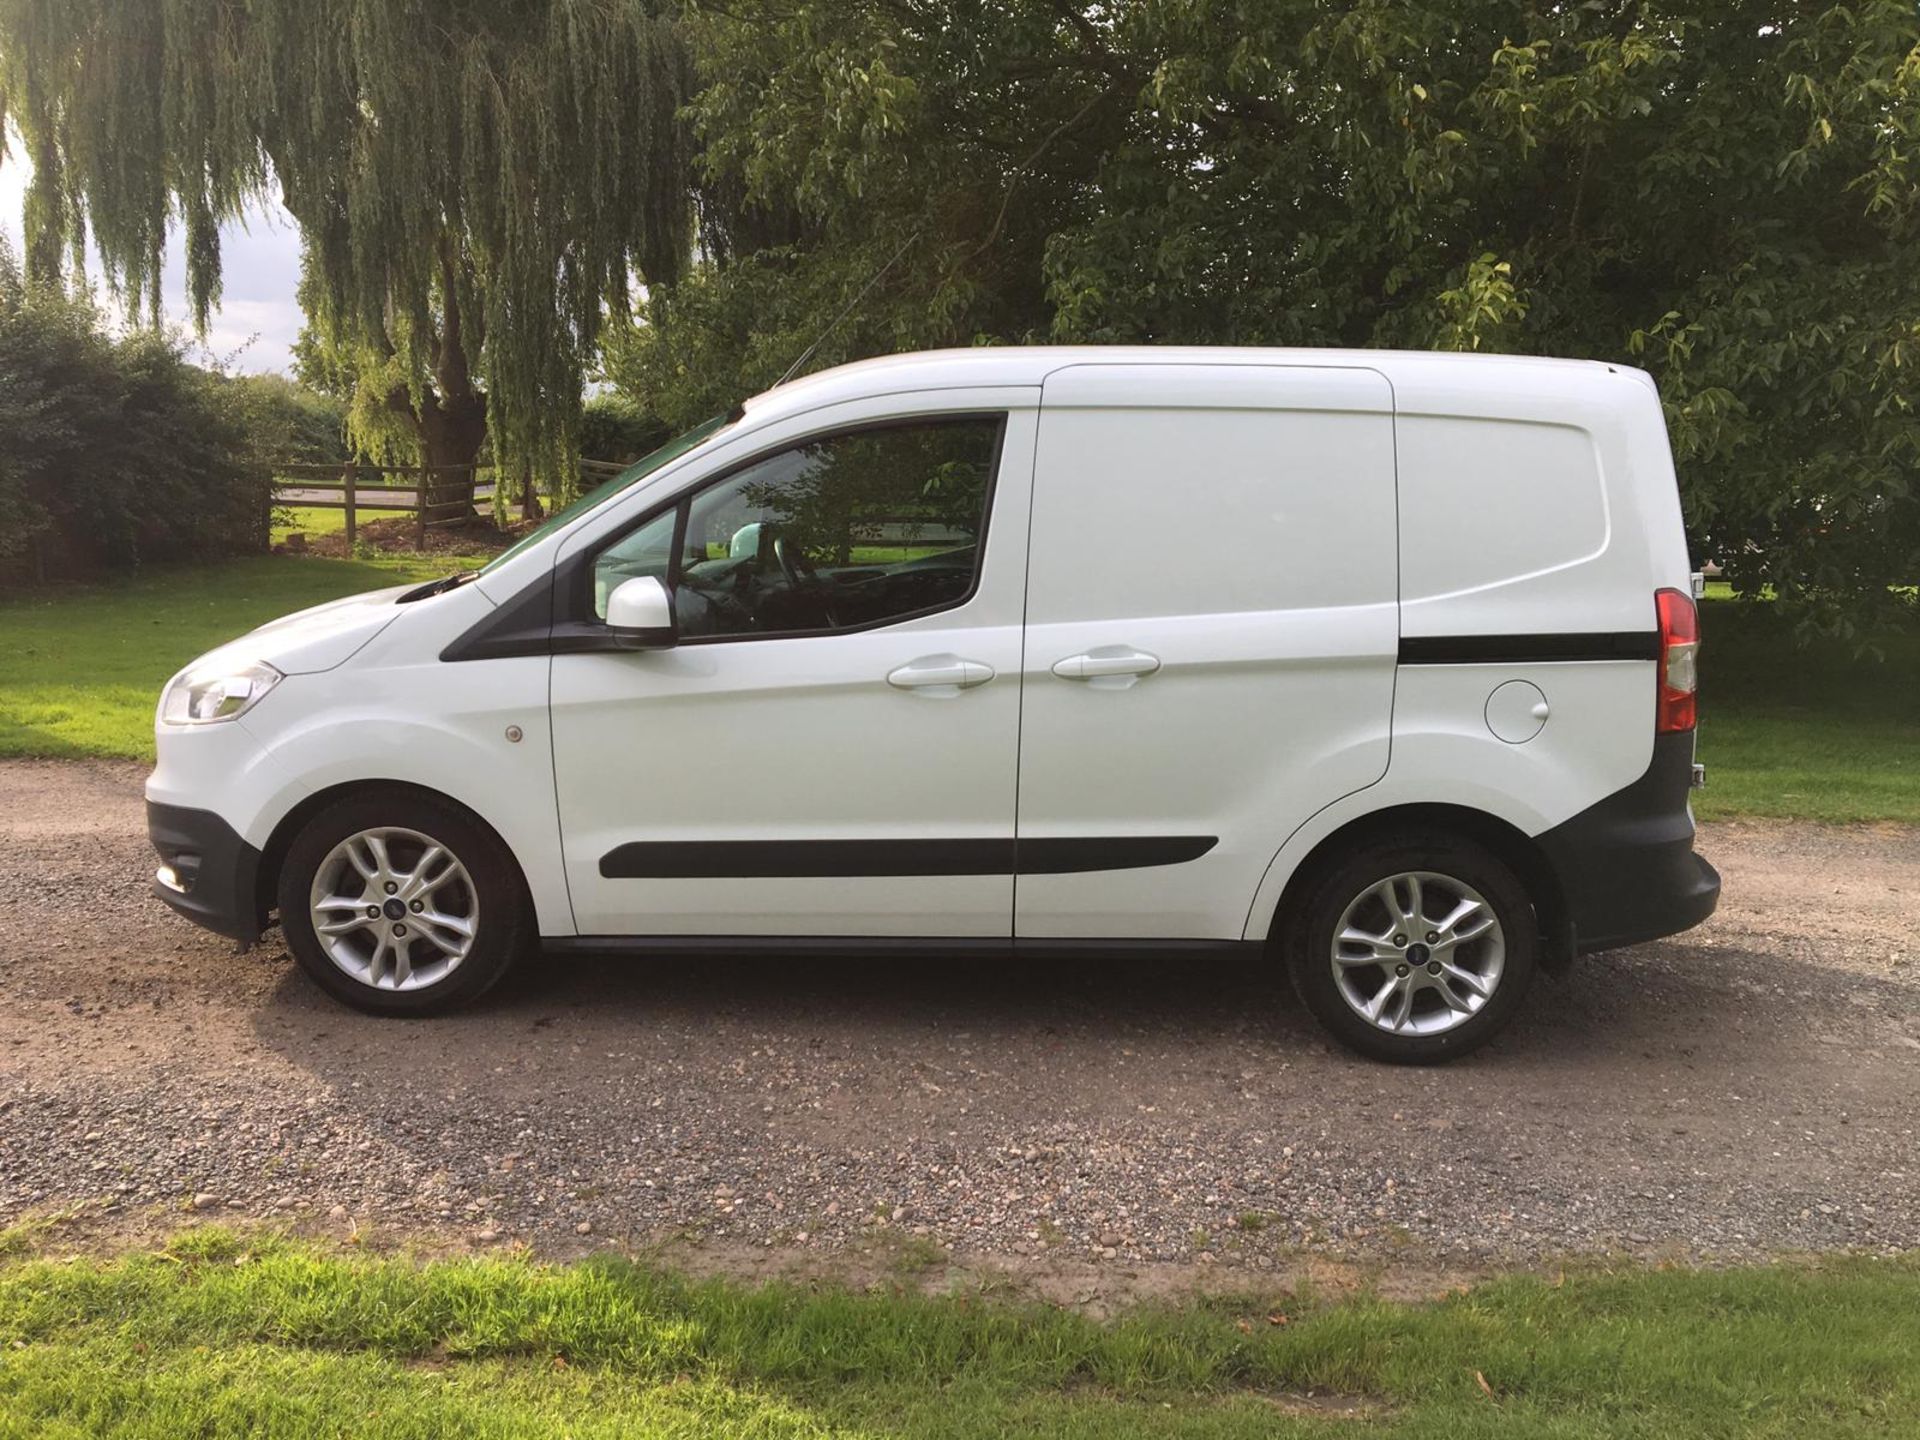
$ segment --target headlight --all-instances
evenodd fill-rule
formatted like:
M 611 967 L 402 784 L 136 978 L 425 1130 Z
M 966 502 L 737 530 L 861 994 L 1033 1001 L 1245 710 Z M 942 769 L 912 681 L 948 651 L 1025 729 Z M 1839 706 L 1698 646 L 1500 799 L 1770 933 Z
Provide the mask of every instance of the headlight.
M 162 724 L 185 725 L 232 720 L 250 709 L 283 678 L 281 672 L 263 662 L 244 666 L 225 666 L 203 671 L 190 670 L 175 678 L 162 698 L 159 717 Z

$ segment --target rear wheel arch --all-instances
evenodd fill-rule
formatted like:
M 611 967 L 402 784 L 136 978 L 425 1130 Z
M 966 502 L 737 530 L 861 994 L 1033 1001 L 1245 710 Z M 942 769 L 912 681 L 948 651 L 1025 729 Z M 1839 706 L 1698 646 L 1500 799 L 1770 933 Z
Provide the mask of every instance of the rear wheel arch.
M 1510 823 L 1484 811 L 1451 804 L 1431 803 L 1396 806 L 1353 819 L 1321 839 L 1294 869 L 1282 891 L 1268 931 L 1269 945 L 1284 945 L 1319 877 L 1361 848 L 1411 832 L 1438 833 L 1460 837 L 1480 845 L 1511 868 L 1527 889 L 1539 924 L 1542 967 L 1552 971 L 1562 970 L 1572 957 L 1570 922 L 1564 889 L 1551 863 L 1536 842 Z

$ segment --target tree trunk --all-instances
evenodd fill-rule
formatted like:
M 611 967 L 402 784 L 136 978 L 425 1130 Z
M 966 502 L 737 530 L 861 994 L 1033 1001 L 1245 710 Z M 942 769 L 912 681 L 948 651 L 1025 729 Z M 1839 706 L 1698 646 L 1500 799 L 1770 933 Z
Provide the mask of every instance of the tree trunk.
M 487 435 L 485 399 L 471 392 L 466 396 L 450 403 L 445 397 L 430 394 L 417 417 L 423 463 L 434 471 L 434 497 L 437 503 L 450 503 L 459 498 L 472 510 L 475 461 Z
M 474 465 L 487 433 L 487 401 L 474 384 L 468 350 L 468 327 L 462 304 L 462 276 L 472 277 L 456 256 L 453 241 L 443 238 L 439 250 L 441 273 L 441 314 L 433 367 L 435 385 L 421 416 L 422 457 L 429 466 L 466 467 L 446 477 L 438 488 L 443 502 L 464 499 L 469 514 L 473 511 Z M 482 341 L 481 327 L 477 323 L 471 327 L 475 347 Z
M 520 511 L 522 520 L 533 520 L 541 517 L 543 512 L 531 467 L 523 466 L 521 470 L 520 487 Z

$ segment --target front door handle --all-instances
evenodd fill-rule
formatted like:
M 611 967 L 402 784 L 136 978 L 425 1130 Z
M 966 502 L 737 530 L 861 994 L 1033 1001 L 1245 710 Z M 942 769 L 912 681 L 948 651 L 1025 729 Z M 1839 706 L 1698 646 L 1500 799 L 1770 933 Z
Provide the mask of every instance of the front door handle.
M 945 698 L 985 683 L 994 677 L 995 671 L 986 663 L 950 654 L 937 654 L 912 660 L 890 672 L 886 677 L 889 685 L 931 698 Z
M 1088 682 L 1096 688 L 1126 688 L 1161 669 L 1161 660 L 1156 656 L 1124 644 L 1099 647 L 1058 661 L 1052 668 L 1052 673 L 1061 678 Z

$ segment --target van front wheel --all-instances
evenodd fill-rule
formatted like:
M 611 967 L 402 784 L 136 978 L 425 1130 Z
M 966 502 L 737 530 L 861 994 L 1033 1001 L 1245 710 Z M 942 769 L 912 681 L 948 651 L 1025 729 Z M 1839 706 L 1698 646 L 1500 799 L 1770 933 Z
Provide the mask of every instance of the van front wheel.
M 1538 945 L 1536 920 L 1524 887 L 1509 867 L 1481 846 L 1438 835 L 1377 842 L 1326 871 L 1312 887 L 1288 948 L 1294 983 L 1305 1004 L 1348 1047 L 1382 1061 L 1419 1064 L 1449 1060 L 1477 1048 L 1504 1027 L 1518 1008 L 1534 975 Z
M 344 799 L 314 816 L 294 838 L 280 872 L 277 897 L 283 932 L 295 959 L 326 992 L 354 1008 L 380 1015 L 424 1015 L 448 1011 L 478 998 L 504 974 L 521 946 L 527 912 L 517 871 L 497 839 L 461 812 L 423 796 L 368 794 Z

